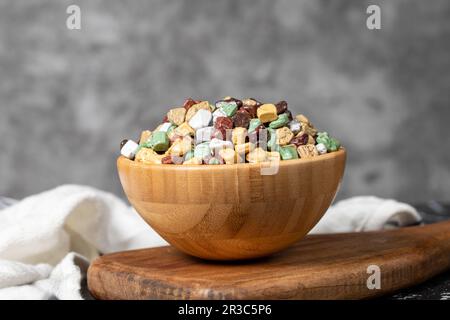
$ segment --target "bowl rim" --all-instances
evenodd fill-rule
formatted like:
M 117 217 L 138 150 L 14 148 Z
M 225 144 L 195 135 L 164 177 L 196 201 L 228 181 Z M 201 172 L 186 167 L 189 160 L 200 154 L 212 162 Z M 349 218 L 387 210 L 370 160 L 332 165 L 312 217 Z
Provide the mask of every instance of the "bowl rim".
M 226 170 L 244 168 L 257 168 L 266 167 L 269 162 L 259 163 L 245 163 L 212 165 L 206 164 L 199 165 L 193 164 L 184 165 L 164 164 L 146 164 L 141 162 L 137 162 L 120 155 L 117 159 L 117 164 L 125 165 L 130 167 L 148 169 L 154 169 L 156 168 L 164 170 Z M 279 162 L 279 167 L 287 167 L 310 163 L 315 163 L 342 157 L 346 158 L 346 149 L 342 147 L 339 150 L 315 157 L 305 159 L 281 160 Z

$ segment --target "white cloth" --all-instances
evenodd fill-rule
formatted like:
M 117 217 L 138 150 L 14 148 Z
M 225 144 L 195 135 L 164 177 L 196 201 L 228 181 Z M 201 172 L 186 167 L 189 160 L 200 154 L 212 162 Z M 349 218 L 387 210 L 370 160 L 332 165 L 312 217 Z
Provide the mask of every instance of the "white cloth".
M 372 196 L 359 196 L 340 201 L 330 207 L 324 216 L 314 228 L 309 233 L 332 233 L 355 232 L 370 231 L 397 228 L 417 224 L 422 220 L 415 208 L 407 204 L 390 199 L 383 199 Z
M 101 252 L 103 253 L 145 247 L 154 247 L 168 244 L 141 219 L 137 213 L 114 195 L 88 187 L 72 185 L 66 185 L 25 199 L 0 211 L 0 299 L 83 299 L 80 291 L 81 283 L 85 276 L 89 262 Z M 416 210 L 408 205 L 391 200 L 386 200 L 373 197 L 358 197 L 342 201 L 331 207 L 312 232 L 319 233 L 376 230 L 395 226 L 402 226 L 421 220 Z
M 0 299 L 46 299 L 50 298 L 67 299 L 81 299 L 80 283 L 86 273 L 88 262 L 97 256 L 99 252 L 105 253 L 130 249 L 165 245 L 167 243 L 154 232 L 139 216 L 136 212 L 114 195 L 88 187 L 72 185 L 66 185 L 25 199 L 0 211 Z

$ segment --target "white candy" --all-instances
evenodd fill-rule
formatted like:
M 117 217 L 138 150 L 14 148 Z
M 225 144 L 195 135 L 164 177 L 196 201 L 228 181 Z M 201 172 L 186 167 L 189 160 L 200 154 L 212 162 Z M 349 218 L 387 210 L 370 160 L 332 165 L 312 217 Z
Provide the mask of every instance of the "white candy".
M 224 117 L 228 116 L 221 110 L 223 109 L 218 109 L 212 114 L 213 118 L 213 123 L 215 123 L 218 117 Z
M 296 134 L 301 131 L 301 124 L 300 122 L 296 120 L 292 120 L 289 124 L 289 127 L 291 131 L 295 134 Z
M 201 128 L 207 127 L 210 124 L 212 117 L 211 111 L 203 109 L 201 109 L 196 112 L 194 116 L 190 119 L 188 124 L 194 129 L 197 130 Z
M 226 141 L 215 138 L 213 138 L 210 142 L 210 144 L 209 145 L 211 150 L 214 150 L 214 154 L 218 154 L 218 153 L 220 150 L 229 148 L 234 149 L 234 146 L 232 142 L 230 141 Z
M 215 128 L 211 126 L 207 127 L 206 127 L 198 129 L 195 133 L 195 143 L 198 144 L 203 142 L 210 141 Z
M 164 122 L 166 123 L 161 124 L 159 130 L 157 131 L 165 132 L 169 131 L 167 130 L 173 125 L 169 122 Z
M 325 145 L 322 143 L 320 143 L 315 146 L 319 154 L 323 154 L 327 153 L 327 149 Z
M 128 159 L 132 159 L 134 158 L 136 153 L 139 146 L 137 143 L 131 140 L 128 140 L 123 146 L 121 149 L 121 155 L 128 158 Z

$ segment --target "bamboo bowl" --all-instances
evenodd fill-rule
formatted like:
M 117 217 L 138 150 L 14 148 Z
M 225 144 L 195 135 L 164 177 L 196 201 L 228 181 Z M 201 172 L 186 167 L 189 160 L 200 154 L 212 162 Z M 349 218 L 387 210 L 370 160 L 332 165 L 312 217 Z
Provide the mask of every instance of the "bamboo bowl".
M 261 175 L 261 164 L 207 165 L 147 165 L 119 157 L 117 162 L 119 175 L 124 191 L 132 205 L 147 223 L 167 241 L 172 245 L 185 253 L 202 258 L 216 260 L 230 260 L 254 258 L 268 255 L 283 249 L 305 236 L 321 218 L 332 202 L 340 184 L 344 171 L 346 156 L 345 149 L 310 159 L 279 161 L 278 173 L 271 175 Z

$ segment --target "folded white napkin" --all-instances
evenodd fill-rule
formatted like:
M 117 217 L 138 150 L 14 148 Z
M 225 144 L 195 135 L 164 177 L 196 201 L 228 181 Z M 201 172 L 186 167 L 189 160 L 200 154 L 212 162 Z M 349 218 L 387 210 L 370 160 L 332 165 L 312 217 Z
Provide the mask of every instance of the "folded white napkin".
M 114 195 L 88 187 L 72 185 L 66 185 L 25 199 L 0 211 L 0 299 L 82 299 L 80 284 L 85 276 L 89 261 L 96 257 L 100 252 L 105 253 L 136 248 L 160 246 L 168 244 L 154 232 L 139 216 L 135 211 Z M 391 200 L 386 200 L 373 197 L 359 197 L 339 202 L 330 208 L 324 217 L 312 231 L 316 233 L 375 230 L 407 225 L 419 221 L 420 217 L 414 208 L 408 205 Z

